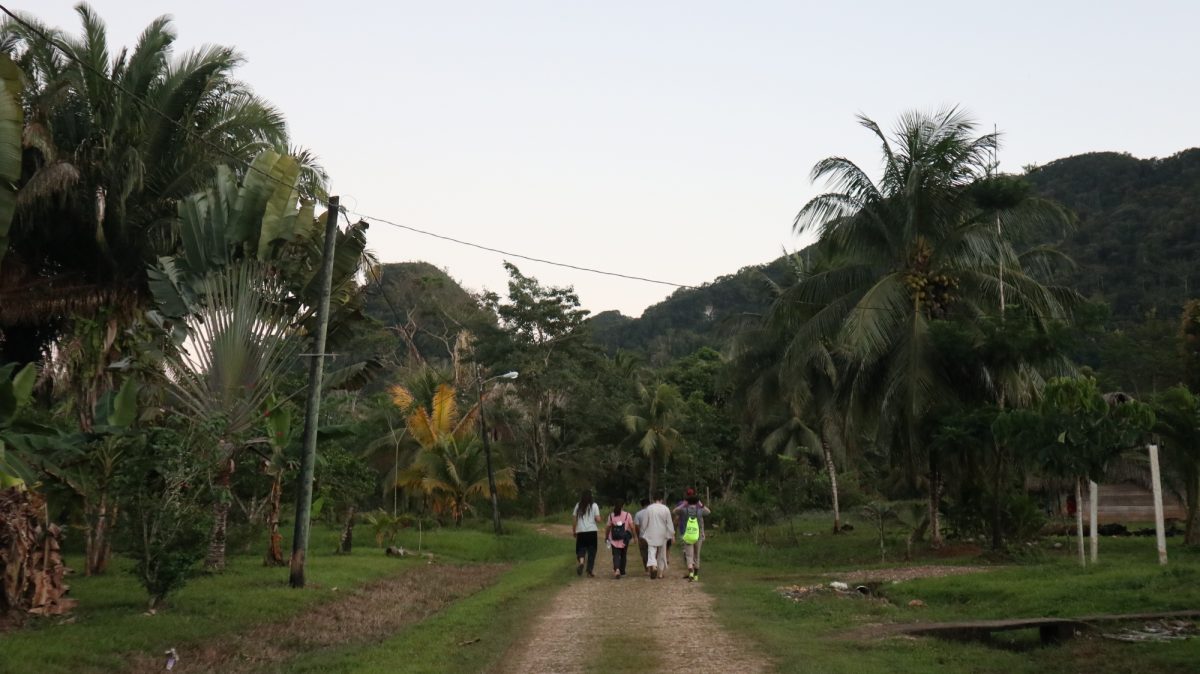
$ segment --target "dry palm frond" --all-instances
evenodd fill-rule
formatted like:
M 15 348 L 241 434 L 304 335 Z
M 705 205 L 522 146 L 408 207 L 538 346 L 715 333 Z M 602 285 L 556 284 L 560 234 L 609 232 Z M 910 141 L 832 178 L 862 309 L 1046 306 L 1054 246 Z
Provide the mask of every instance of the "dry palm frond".
M 80 172 L 73 164 L 63 161 L 56 161 L 41 168 L 19 189 L 16 195 L 16 208 L 21 209 L 26 209 L 38 202 L 49 199 L 54 196 L 65 192 L 77 184 L 80 178 Z

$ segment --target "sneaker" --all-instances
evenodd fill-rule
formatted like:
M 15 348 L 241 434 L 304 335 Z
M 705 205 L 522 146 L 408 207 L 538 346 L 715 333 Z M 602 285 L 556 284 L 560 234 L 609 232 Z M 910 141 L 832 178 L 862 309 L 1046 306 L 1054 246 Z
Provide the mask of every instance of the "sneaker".
M 658 572 L 657 568 L 652 566 L 651 568 L 650 566 L 650 578 L 653 580 L 658 578 Z
M 582 575 L 584 568 L 584 563 L 581 561 L 577 563 L 577 565 L 576 572 L 577 576 L 582 576 Z

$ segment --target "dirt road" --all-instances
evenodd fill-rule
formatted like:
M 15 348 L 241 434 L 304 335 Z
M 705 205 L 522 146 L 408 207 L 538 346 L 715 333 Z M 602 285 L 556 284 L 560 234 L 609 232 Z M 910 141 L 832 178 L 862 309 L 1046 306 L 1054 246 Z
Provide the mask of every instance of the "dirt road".
M 612 580 L 610 556 L 602 548 L 596 563 L 596 578 L 577 578 L 555 596 L 531 626 L 530 633 L 512 647 L 506 655 L 501 671 L 513 674 L 564 674 L 594 671 L 685 672 L 696 674 L 772 672 L 771 664 L 744 641 L 728 633 L 714 618 L 712 597 L 703 591 L 703 580 L 695 584 L 684 580 L 680 554 L 673 555 L 674 564 L 666 579 L 651 581 L 637 569 L 636 550 L 631 553 L 629 575 L 620 580 Z

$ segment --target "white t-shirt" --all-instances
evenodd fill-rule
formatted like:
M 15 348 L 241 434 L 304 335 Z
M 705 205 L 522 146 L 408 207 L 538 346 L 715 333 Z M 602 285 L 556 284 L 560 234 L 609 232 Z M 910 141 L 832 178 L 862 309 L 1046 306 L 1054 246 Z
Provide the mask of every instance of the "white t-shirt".
M 596 520 L 599 516 L 599 505 L 593 502 L 587 514 L 580 516 L 578 503 L 573 510 L 576 516 L 576 533 L 593 532 L 598 532 L 598 527 Z

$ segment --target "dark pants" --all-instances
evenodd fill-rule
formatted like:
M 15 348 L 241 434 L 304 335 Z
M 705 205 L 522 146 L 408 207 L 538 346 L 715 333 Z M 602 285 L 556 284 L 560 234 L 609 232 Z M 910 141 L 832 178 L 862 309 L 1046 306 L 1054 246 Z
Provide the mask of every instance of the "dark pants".
M 587 564 L 586 569 L 589 574 L 593 573 L 595 559 L 598 547 L 598 536 L 596 531 L 591 532 L 580 532 L 576 534 L 576 560 L 586 556 Z
M 613 571 L 619 571 L 620 575 L 626 575 L 626 569 L 628 546 L 619 548 L 614 545 L 611 549 L 613 560 Z
M 645 539 L 638 537 L 638 544 L 639 550 L 642 560 L 642 568 L 644 569 L 648 563 L 648 553 L 649 547 Z

